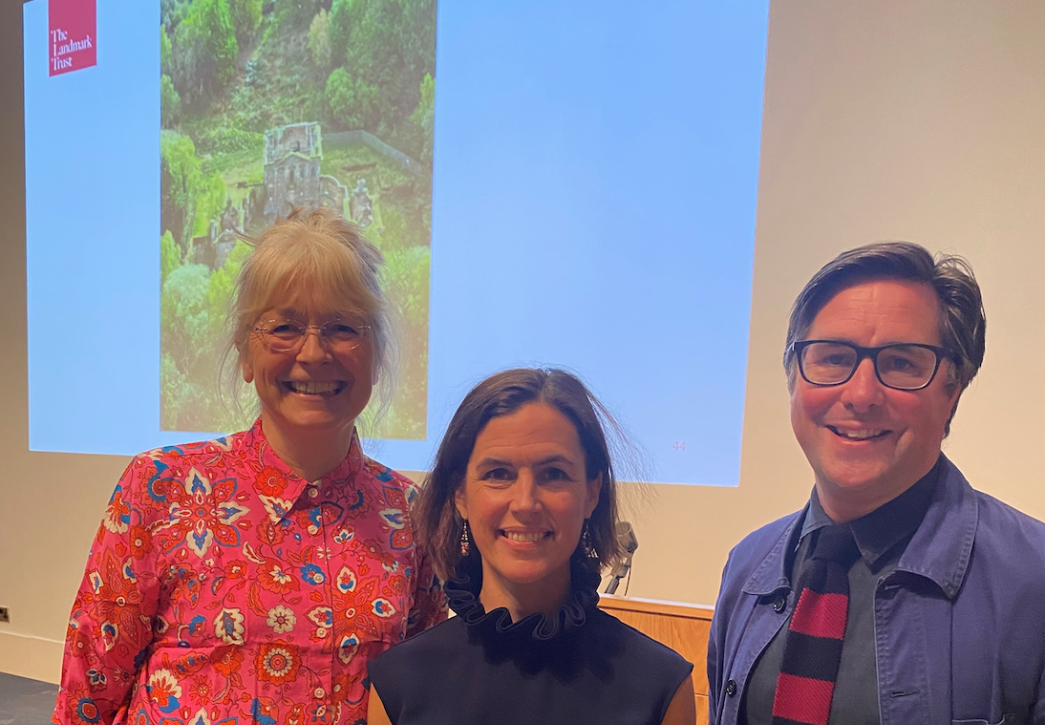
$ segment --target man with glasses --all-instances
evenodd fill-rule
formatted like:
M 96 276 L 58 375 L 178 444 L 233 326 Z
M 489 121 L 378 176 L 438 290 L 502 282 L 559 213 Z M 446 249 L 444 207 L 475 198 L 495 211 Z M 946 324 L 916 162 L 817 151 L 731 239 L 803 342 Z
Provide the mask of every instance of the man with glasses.
M 813 470 L 815 484 L 806 508 L 750 534 L 731 552 L 724 574 L 709 641 L 710 722 L 719 725 L 793 724 L 1045 723 L 1045 525 L 976 490 L 940 451 L 961 396 L 983 362 L 985 321 L 979 288 L 966 262 L 954 256 L 933 257 L 919 245 L 884 242 L 845 252 L 820 270 L 799 294 L 792 311 L 784 355 L 794 433 Z

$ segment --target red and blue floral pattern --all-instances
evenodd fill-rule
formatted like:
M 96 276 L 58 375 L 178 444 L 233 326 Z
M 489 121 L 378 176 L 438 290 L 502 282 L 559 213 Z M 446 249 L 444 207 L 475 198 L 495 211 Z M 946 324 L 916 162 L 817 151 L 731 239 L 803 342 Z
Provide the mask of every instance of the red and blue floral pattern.
M 104 514 L 71 615 L 60 691 L 53 720 L 58 725 L 354 725 L 365 722 L 367 703 L 366 662 L 392 645 L 446 618 L 446 606 L 428 561 L 415 547 L 408 507 L 417 491 L 407 479 L 364 456 L 355 438 L 345 462 L 321 480 L 309 483 L 292 472 L 268 446 L 258 421 L 251 430 L 213 441 L 160 449 L 135 457 L 120 481 Z

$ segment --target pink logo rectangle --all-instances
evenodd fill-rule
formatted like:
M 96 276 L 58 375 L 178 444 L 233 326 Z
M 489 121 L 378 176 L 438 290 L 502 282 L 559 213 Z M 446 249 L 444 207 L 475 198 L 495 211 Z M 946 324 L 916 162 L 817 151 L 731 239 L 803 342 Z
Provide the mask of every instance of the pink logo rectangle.
M 78 70 L 96 65 L 97 59 L 96 18 L 96 0 L 49 0 L 49 75 L 53 76 Z

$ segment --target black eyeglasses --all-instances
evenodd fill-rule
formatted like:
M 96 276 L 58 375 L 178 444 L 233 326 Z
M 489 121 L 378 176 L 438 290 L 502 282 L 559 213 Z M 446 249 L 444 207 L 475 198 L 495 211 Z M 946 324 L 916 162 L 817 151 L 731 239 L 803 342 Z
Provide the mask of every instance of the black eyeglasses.
M 918 343 L 899 343 L 876 347 L 863 347 L 848 342 L 829 340 L 805 340 L 793 342 L 789 349 L 797 356 L 799 370 L 804 380 L 813 385 L 822 386 L 834 386 L 844 384 L 852 378 L 861 361 L 866 358 L 872 359 L 877 378 L 884 386 L 899 390 L 911 391 L 925 388 L 932 382 L 943 359 L 956 359 L 955 354 L 944 348 Z

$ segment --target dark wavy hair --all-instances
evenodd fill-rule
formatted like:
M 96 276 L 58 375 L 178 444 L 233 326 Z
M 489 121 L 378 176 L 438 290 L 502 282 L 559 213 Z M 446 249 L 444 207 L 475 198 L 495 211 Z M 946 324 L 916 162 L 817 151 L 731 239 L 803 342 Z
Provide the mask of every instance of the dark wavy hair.
M 436 573 L 444 581 L 453 577 L 461 558 L 460 541 L 464 523 L 455 506 L 455 493 L 464 482 L 468 463 L 479 435 L 492 418 L 511 414 L 528 403 L 543 403 L 556 409 L 574 424 L 585 456 L 585 472 L 588 482 L 602 475 L 599 500 L 588 522 L 589 531 L 596 555 L 590 558 L 577 552 L 574 559 L 598 573 L 618 562 L 620 553 L 615 531 L 618 518 L 616 484 L 606 433 L 608 427 L 620 436 L 620 430 L 610 414 L 577 377 L 561 369 L 512 369 L 487 377 L 467 394 L 455 413 L 439 446 L 433 467 L 426 477 L 414 513 L 419 543 L 432 558 Z
M 939 253 L 935 258 L 921 245 L 907 242 L 879 242 L 855 248 L 842 253 L 818 271 L 798 295 L 792 308 L 787 335 L 783 362 L 788 378 L 789 387 L 793 388 L 795 377 L 793 342 L 802 340 L 825 305 L 843 290 L 862 283 L 879 279 L 894 279 L 924 283 L 933 289 L 939 303 L 939 337 L 942 346 L 951 352 L 954 365 L 950 370 L 947 385 L 948 393 L 965 389 L 978 372 L 985 354 L 985 316 L 980 289 L 970 265 L 960 256 Z M 945 433 L 949 433 L 950 425 L 957 408 L 957 400 L 946 425 Z

